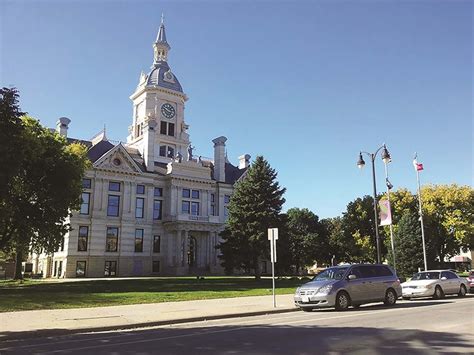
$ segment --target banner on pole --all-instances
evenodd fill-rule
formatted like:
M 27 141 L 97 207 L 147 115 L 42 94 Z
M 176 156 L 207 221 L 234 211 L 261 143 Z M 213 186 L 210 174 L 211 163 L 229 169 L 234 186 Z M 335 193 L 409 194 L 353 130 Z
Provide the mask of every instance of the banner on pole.
M 390 204 L 388 200 L 381 200 L 379 201 L 380 213 L 380 226 L 391 225 L 392 223 L 392 218 L 391 213 Z

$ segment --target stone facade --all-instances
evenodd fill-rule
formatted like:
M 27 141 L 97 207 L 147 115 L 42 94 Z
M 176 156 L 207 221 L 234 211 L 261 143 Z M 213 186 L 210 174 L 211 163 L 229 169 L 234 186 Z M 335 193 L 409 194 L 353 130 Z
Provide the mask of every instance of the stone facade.
M 227 206 L 235 183 L 244 176 L 249 164 L 250 156 L 246 154 L 239 157 L 238 167 L 228 161 L 225 150 L 226 136 L 214 139 L 214 159 L 194 156 L 184 115 L 185 103 L 187 99 L 178 80 L 167 63 L 169 45 L 166 40 L 165 28 L 162 22 L 154 45 L 154 61 L 149 73 L 140 75 L 138 87 L 130 97 L 133 103 L 133 117 L 126 143 L 114 144 L 107 139 L 105 130 L 89 141 L 79 141 L 88 146 L 88 155 L 93 167 L 86 172 L 84 179 L 81 211 L 74 211 L 69 221 L 73 230 L 64 236 L 64 245 L 52 255 L 32 255 L 33 273 L 42 273 L 44 277 L 82 277 L 222 274 L 216 246 L 219 242 L 219 232 L 223 229 L 227 215 Z M 67 137 L 70 120 L 63 117 L 58 121 L 58 132 Z M 68 138 L 71 142 L 79 140 Z

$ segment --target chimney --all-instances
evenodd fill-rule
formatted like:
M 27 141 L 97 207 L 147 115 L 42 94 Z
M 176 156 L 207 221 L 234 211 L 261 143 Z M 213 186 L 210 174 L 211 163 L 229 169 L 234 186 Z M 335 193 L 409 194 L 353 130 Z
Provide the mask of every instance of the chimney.
M 66 137 L 67 137 L 68 126 L 71 121 L 71 120 L 66 117 L 60 117 L 57 122 L 56 130 L 61 136 Z
M 221 182 L 225 182 L 225 142 L 227 141 L 227 137 L 221 136 L 212 141 L 214 144 L 214 177 L 216 181 Z
M 250 164 L 250 160 L 251 156 L 249 154 L 245 154 L 240 156 L 239 157 L 239 169 L 243 169 L 248 168 Z

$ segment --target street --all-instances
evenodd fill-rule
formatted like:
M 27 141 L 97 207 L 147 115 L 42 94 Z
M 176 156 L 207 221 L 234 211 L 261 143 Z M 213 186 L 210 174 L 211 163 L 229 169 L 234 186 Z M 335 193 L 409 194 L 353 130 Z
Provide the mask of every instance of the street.
M 469 294 L 466 298 L 450 297 L 440 300 L 399 301 L 395 307 L 387 308 L 378 304 L 362 306 L 359 310 L 352 309 L 346 312 L 336 312 L 332 310 L 320 310 L 309 313 L 297 312 L 173 325 L 133 330 L 104 332 L 52 337 L 39 337 L 30 339 L 6 341 L 0 345 L 0 354 L 13 353 L 37 354 L 48 353 L 88 354 L 149 354 L 153 353 L 166 354 L 336 354 L 344 353 L 359 354 L 407 354 L 474 353 L 474 296 Z

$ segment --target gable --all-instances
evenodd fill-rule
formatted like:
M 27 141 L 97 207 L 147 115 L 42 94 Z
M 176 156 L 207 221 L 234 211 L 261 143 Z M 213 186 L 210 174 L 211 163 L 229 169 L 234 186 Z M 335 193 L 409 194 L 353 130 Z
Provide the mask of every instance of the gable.
M 123 146 L 119 143 L 113 148 L 108 151 L 98 159 L 94 162 L 93 167 L 96 169 L 117 172 L 132 174 L 141 174 L 142 171 Z

